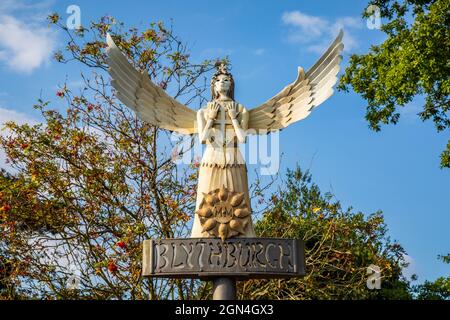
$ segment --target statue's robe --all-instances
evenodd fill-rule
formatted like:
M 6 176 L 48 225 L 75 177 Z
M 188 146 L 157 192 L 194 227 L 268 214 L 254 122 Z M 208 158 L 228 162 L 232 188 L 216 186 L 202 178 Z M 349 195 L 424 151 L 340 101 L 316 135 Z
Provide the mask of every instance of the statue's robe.
M 249 209 L 251 209 L 248 184 L 247 169 L 244 159 L 239 149 L 238 142 L 231 120 L 225 106 L 233 101 L 226 102 L 220 101 L 221 106 L 215 121 L 205 142 L 206 146 L 202 159 L 199 170 L 196 205 L 196 211 L 198 210 L 206 193 L 224 187 L 233 192 L 243 192 Z M 195 214 L 191 237 L 210 237 L 207 231 L 203 232 L 199 216 Z M 251 219 L 245 228 L 244 237 L 255 237 L 255 233 Z M 243 125 L 242 112 L 244 108 L 241 104 L 237 104 L 237 120 Z M 207 105 L 203 110 L 204 123 L 206 124 L 208 119 Z

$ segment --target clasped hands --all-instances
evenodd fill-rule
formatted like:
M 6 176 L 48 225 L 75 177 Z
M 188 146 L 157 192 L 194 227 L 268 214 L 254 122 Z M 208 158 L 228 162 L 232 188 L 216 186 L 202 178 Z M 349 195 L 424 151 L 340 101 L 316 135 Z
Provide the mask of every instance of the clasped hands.
M 215 102 L 210 103 L 208 110 L 208 115 L 209 119 L 214 120 L 216 119 L 217 115 L 218 112 L 221 106 L 218 102 L 214 101 Z M 229 115 L 232 120 L 236 119 L 237 115 L 237 103 L 233 101 L 231 104 L 226 104 L 226 109 Z

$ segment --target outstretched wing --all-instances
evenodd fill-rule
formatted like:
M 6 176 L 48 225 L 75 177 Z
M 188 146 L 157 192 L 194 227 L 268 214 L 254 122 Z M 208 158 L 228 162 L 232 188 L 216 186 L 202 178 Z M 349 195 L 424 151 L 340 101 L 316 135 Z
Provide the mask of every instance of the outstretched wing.
M 109 70 L 112 79 L 111 84 L 117 90 L 116 95 L 119 100 L 127 106 L 135 111 L 141 119 L 153 125 L 170 131 L 174 131 L 185 134 L 192 134 L 196 132 L 196 114 L 193 110 L 178 102 L 167 94 L 164 90 L 153 83 L 146 72 L 138 72 L 116 45 L 108 33 L 107 38 L 108 49 L 107 47 Z
M 333 94 L 333 87 L 337 81 L 337 77 L 342 59 L 341 53 L 344 46 L 342 42 L 343 34 L 342 29 L 339 34 L 328 49 L 310 70 L 305 74 L 303 69 L 299 66 L 297 79 L 268 101 L 257 107 L 249 111 L 249 134 L 254 132 L 262 134 L 272 130 L 278 130 L 284 128 L 297 121 L 304 119 L 311 113 L 312 109 L 318 106 Z

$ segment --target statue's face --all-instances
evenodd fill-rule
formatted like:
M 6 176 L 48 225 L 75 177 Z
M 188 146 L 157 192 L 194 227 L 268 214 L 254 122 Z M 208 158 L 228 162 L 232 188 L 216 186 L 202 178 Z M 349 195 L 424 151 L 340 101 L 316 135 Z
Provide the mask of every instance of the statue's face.
M 214 84 L 214 88 L 216 92 L 224 94 L 228 93 L 230 89 L 231 85 L 231 80 L 229 76 L 225 75 L 219 75 L 216 80 Z

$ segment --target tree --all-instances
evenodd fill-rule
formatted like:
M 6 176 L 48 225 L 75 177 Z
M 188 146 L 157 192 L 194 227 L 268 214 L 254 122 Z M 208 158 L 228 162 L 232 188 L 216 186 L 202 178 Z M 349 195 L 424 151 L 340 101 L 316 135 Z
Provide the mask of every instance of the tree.
M 448 52 L 450 52 L 450 2 L 446 0 L 405 0 L 401 1 L 387 0 L 372 0 L 368 4 L 379 6 L 381 17 L 388 21 L 380 27 L 388 37 L 382 44 L 372 46 L 367 54 L 351 56 L 349 65 L 341 79 L 338 88 L 342 90 L 348 91 L 350 87 L 367 101 L 366 118 L 372 130 L 379 131 L 382 124 L 396 124 L 400 117 L 399 108 L 409 108 L 408 104 L 416 97 L 423 96 L 426 100 L 423 109 L 418 115 L 422 121 L 432 119 L 438 132 L 450 130 L 449 106 L 450 82 L 450 66 L 448 62 Z M 450 168 L 450 140 L 441 155 L 441 168 Z M 370 13 L 366 12 L 363 16 L 367 17 Z
M 54 235 L 61 232 L 68 226 L 72 225 L 71 217 L 68 213 L 62 202 L 39 197 L 38 192 L 37 184 L 28 182 L 21 176 L 15 176 L 1 169 L 0 174 L 0 229 L 1 233 L 0 244 L 0 297 L 13 298 L 27 297 L 30 291 L 20 286 L 20 278 L 26 275 L 30 261 L 30 255 L 20 256 L 18 253 L 22 247 L 28 247 L 27 241 L 31 238 L 22 236 L 26 234 L 42 235 L 49 234 Z
M 52 102 L 40 99 L 34 107 L 42 113 L 43 123 L 32 126 L 7 123 L 8 134 L 0 139 L 0 144 L 5 150 L 11 166 L 18 174 L 0 189 L 9 206 L 2 213 L 0 246 L 8 257 L 12 271 L 8 279 L 31 298 L 147 299 L 190 298 L 200 282 L 187 280 L 142 280 L 141 275 L 141 247 L 143 240 L 151 238 L 187 236 L 188 228 L 187 223 L 195 206 L 196 166 L 178 168 L 172 160 L 183 152 L 174 154 L 167 150 L 172 142 L 164 132 L 141 121 L 116 99 L 103 70 L 107 69 L 105 49 L 106 32 L 110 33 L 120 48 L 140 70 L 148 70 L 151 79 L 187 104 L 203 104 L 206 74 L 215 67 L 208 60 L 197 64 L 191 62 L 186 46 L 162 23 L 152 23 L 142 31 L 126 27 L 109 16 L 73 32 L 60 23 L 58 15 L 54 14 L 48 17 L 50 22 L 65 31 L 68 38 L 65 53 L 57 52 L 54 57 L 61 63 L 77 62 L 92 69 L 92 74 L 83 74 L 84 88 L 76 95 L 65 84 L 57 93 L 57 98 L 67 103 L 67 113 L 63 113 L 51 108 Z
M 398 243 L 390 241 L 381 211 L 366 216 L 360 212 L 354 213 L 352 208 L 343 209 L 339 201 L 334 200 L 331 193 L 322 194 L 317 185 L 312 182 L 311 174 L 298 168 L 288 170 L 285 183 L 273 194 L 262 219 L 256 223 L 256 231 L 259 236 L 297 238 L 305 240 L 306 260 L 306 277 L 287 280 L 252 280 L 241 284 L 240 294 L 243 299 L 247 297 L 268 299 L 410 299 L 409 282 L 400 275 L 405 264 L 403 249 Z M 378 266 L 381 270 L 382 283 L 381 290 L 368 290 L 367 285 L 367 268 L 372 264 Z
M 417 285 L 413 287 L 413 291 L 416 299 L 421 300 L 450 300 L 450 276 L 446 277 L 439 277 L 434 281 L 430 281 L 426 280 L 423 284 Z M 444 256 L 437 257 L 445 263 L 450 264 L 450 254 Z

